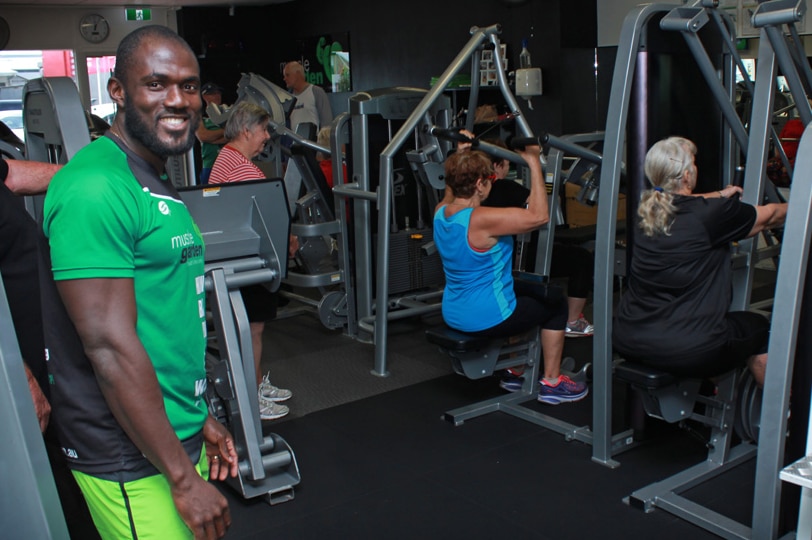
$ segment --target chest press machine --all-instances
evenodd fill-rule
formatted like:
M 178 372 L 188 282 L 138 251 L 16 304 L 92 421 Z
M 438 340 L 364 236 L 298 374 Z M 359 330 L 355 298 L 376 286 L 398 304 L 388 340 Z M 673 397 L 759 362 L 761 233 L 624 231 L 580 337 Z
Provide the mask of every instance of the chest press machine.
M 258 180 L 214 186 L 198 186 L 179 190 L 183 199 L 199 228 L 205 243 L 205 283 L 212 315 L 217 353 L 207 353 L 207 372 L 209 379 L 207 395 L 211 414 L 229 429 L 235 439 L 239 460 L 239 476 L 226 480 L 247 499 L 263 495 L 271 505 L 293 499 L 293 489 L 301 480 L 294 452 L 283 438 L 275 434 L 263 435 L 259 414 L 249 322 L 239 289 L 244 286 L 262 284 L 273 292 L 277 290 L 286 273 L 290 222 L 284 186 L 282 180 Z

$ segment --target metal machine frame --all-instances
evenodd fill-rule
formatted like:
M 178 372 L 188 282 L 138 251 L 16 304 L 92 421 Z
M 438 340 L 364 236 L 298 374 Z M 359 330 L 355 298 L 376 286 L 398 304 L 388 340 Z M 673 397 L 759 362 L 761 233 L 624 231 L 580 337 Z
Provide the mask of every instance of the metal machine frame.
M 208 354 L 207 371 L 210 383 L 207 394 L 212 415 L 229 428 L 235 440 L 239 461 L 239 476 L 225 480 L 248 499 L 263 495 L 271 505 L 293 499 L 293 487 L 301 481 L 297 463 L 289 445 L 278 435 L 263 436 L 254 374 L 254 362 L 249 323 L 238 287 L 262 283 L 272 291 L 277 290 L 286 273 L 289 218 L 283 180 L 259 180 L 212 186 L 203 186 L 181 189 L 181 196 L 202 234 L 205 245 L 206 290 L 210 292 L 210 301 L 218 355 Z
M 17 340 L 4 286 L 0 275 L 0 390 L 0 412 L 6 434 L 2 447 L 4 458 L 11 466 L 2 467 L 2 480 L 5 486 L 15 486 L 14 491 L 7 491 L 0 506 L 0 520 L 6 532 L 20 538 L 69 539 L 67 527 L 31 397 L 23 365 L 23 360 Z
M 736 55 L 729 32 L 730 25 L 724 23 L 712 0 L 700 0 L 689 6 L 657 4 L 639 6 L 630 12 L 623 25 L 609 104 L 599 196 L 598 227 L 601 232 L 596 242 L 594 369 L 593 383 L 595 434 L 592 459 L 604 465 L 617 466 L 610 443 L 612 400 L 612 307 L 615 229 L 621 165 L 626 141 L 626 129 L 638 50 L 645 25 L 654 15 L 663 15 L 660 26 L 665 31 L 680 31 L 691 49 L 728 123 L 723 139 L 724 154 L 729 160 L 725 165 L 725 175 L 731 179 L 739 153 L 746 152 L 743 201 L 758 205 L 766 193 L 764 173 L 770 136 L 777 63 L 787 78 L 802 120 L 808 124 L 812 117 L 801 78 L 811 87 L 808 64 L 794 61 L 779 27 L 785 23 L 797 39 L 793 26 L 804 12 L 804 1 L 777 0 L 760 3 L 753 16 L 754 26 L 761 29 L 761 36 L 751 124 L 747 133 L 737 118 L 730 115 L 731 90 L 729 86 Z M 713 459 L 685 471 L 645 492 L 646 504 L 663 509 L 726 538 L 774 538 L 777 533 L 777 512 L 780 492 L 778 478 L 786 432 L 786 415 L 792 368 L 791 352 L 794 347 L 801 287 L 808 253 L 809 219 L 808 183 L 794 190 L 785 229 L 797 231 L 795 244 L 782 243 L 778 283 L 774 304 L 773 331 L 759 438 L 756 487 L 752 529 L 688 500 L 672 496 L 686 487 L 700 483 L 739 463 L 739 450 L 735 447 Z M 753 267 L 757 260 L 756 243 L 751 239 L 739 244 L 740 259 L 734 266 L 734 296 L 731 309 L 743 310 L 749 306 Z M 695 34 L 710 21 L 715 22 L 729 51 L 721 74 L 711 67 Z M 797 169 L 811 167 L 800 151 Z
M 784 453 L 788 420 L 787 415 L 801 319 L 800 313 L 807 273 L 812 233 L 812 184 L 809 180 L 812 175 L 812 136 L 808 126 L 799 145 L 785 229 L 794 233 L 785 236 L 782 243 L 781 260 L 778 271 L 767 366 L 763 395 L 758 443 L 758 451 L 753 509 L 752 538 L 775 538 L 778 532 L 781 486 L 779 478 L 803 486 L 796 538 L 809 538 L 812 532 L 812 486 L 808 482 L 808 465 L 812 451 L 810 433 L 807 434 L 806 457 L 784 469 Z
M 453 78 L 470 60 L 472 82 L 469 111 L 470 115 L 478 102 L 479 62 L 483 45 L 489 43 L 499 49 L 499 24 L 483 28 L 472 27 L 471 38 L 429 91 L 424 94 L 413 110 L 409 111 L 404 123 L 380 154 L 380 180 L 376 191 L 370 191 L 369 172 L 369 157 L 362 146 L 354 143 L 354 182 L 334 189 L 336 194 L 353 200 L 356 219 L 355 249 L 357 276 L 372 276 L 372 247 L 368 232 L 372 227 L 362 225 L 370 222 L 369 202 L 375 202 L 378 210 L 378 231 L 389 231 L 392 218 L 393 174 L 393 157 L 417 131 L 420 140 L 419 148 L 429 147 L 436 151 L 443 147 L 432 135 L 417 128 L 441 123 L 430 119 L 431 114 L 441 99 L 448 99 L 443 95 Z M 360 329 L 371 334 L 375 347 L 373 375 L 388 376 L 386 353 L 388 320 L 437 311 L 439 306 L 437 294 L 431 298 L 407 298 L 393 301 L 389 293 L 389 261 L 391 248 L 388 234 L 379 234 L 377 238 L 375 273 L 376 283 L 373 297 L 371 278 L 359 282 L 354 296 Z M 522 136 L 533 136 L 532 132 L 515 98 L 510 90 L 500 55 L 495 55 L 499 87 L 508 106 L 513 113 Z M 354 115 L 353 140 L 364 140 L 366 125 L 358 113 L 364 113 L 370 97 L 362 94 L 350 100 L 351 109 Z M 446 117 L 444 128 L 449 125 Z

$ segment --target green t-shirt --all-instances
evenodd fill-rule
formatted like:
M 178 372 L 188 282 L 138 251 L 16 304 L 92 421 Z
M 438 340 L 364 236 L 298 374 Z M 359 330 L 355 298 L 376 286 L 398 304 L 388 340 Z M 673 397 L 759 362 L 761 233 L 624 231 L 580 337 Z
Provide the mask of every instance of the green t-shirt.
M 206 333 L 204 295 L 204 245 L 200 232 L 170 181 L 165 176 L 160 176 L 143 160 L 121 147 L 108 135 L 86 146 L 53 178 L 47 193 L 44 209 L 44 232 L 49 239 L 53 274 L 56 281 L 90 278 L 128 278 L 133 280 L 137 311 L 137 333 L 154 366 L 163 396 L 168 418 L 180 439 L 186 439 L 200 432 L 207 416 L 205 358 Z

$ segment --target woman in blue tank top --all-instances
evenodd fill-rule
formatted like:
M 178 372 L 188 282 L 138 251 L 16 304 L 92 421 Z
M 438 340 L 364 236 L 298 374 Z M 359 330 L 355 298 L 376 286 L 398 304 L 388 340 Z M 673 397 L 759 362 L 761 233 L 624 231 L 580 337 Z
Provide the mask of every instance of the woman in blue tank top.
M 544 373 L 539 392 L 538 400 L 550 404 L 581 400 L 589 391 L 584 383 L 574 382 L 559 372 L 564 342 L 564 332 L 567 319 L 567 306 L 564 298 L 548 299 L 543 292 L 515 283 L 512 275 L 513 235 L 527 233 L 549 222 L 549 211 L 538 146 L 528 146 L 519 153 L 527 163 L 531 174 L 531 189 L 526 208 L 492 208 L 481 205 L 490 192 L 493 175 L 491 160 L 483 152 L 467 150 L 456 152 L 445 163 L 446 195 L 436 209 L 434 220 L 434 239 L 442 260 L 446 279 L 442 308 L 444 320 L 452 328 L 469 333 L 494 337 L 510 337 L 540 325 Z M 502 386 L 511 391 L 519 390 L 520 384 Z

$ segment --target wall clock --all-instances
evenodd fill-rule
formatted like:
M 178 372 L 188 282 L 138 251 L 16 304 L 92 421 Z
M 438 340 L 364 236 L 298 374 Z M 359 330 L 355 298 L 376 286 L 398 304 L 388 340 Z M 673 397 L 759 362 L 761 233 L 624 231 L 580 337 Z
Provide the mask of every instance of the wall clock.
M 101 43 L 107 38 L 110 32 L 109 22 L 102 16 L 98 14 L 87 14 L 82 17 L 80 21 L 80 33 L 85 40 L 91 43 Z

